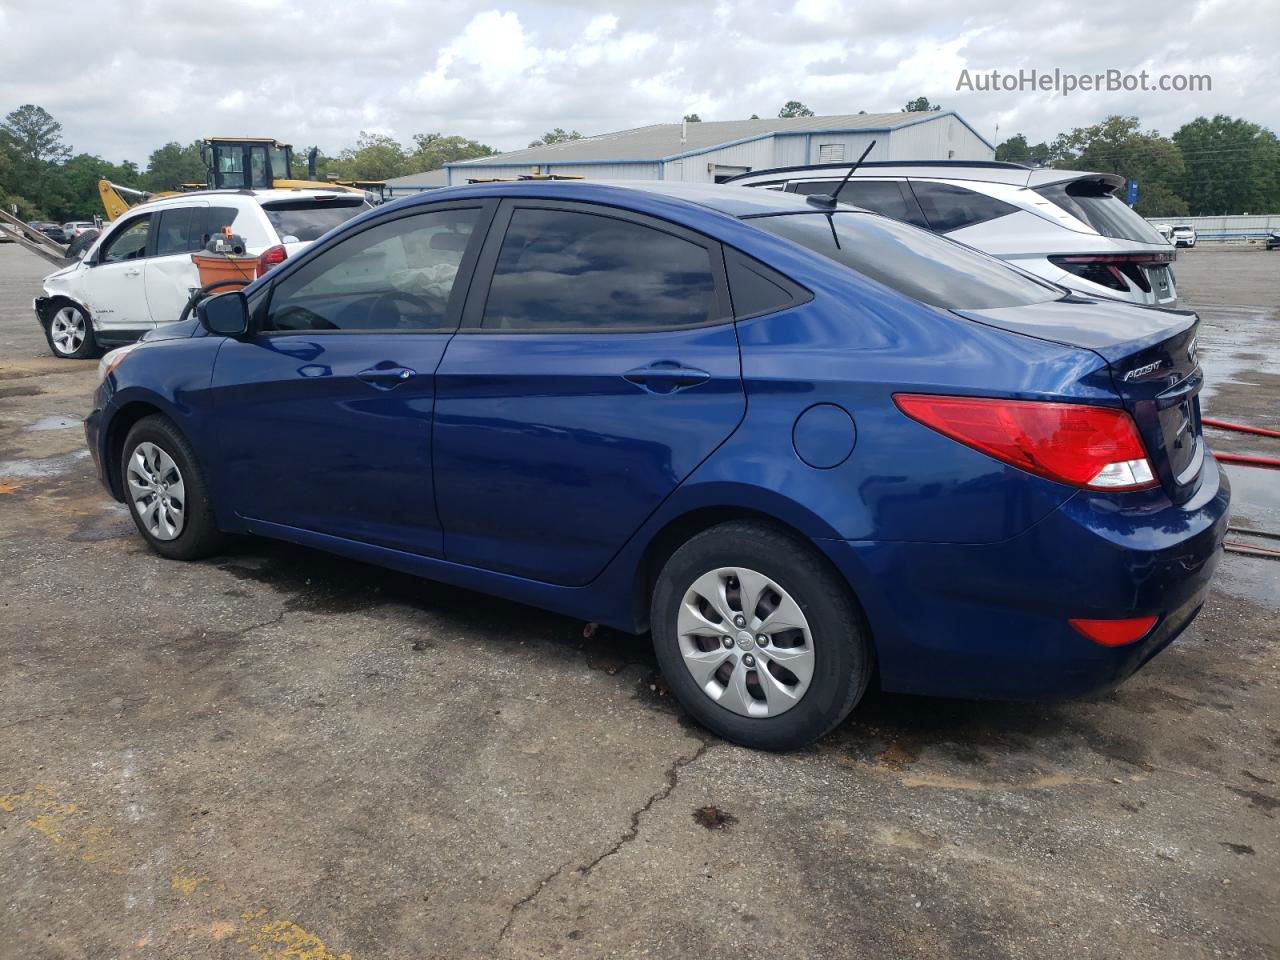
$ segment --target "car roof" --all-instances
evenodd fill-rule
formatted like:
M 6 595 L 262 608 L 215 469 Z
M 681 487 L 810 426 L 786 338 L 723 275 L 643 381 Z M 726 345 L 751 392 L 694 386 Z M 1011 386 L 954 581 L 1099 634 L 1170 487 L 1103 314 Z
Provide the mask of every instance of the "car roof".
M 609 181 L 505 181 L 448 187 L 396 201 L 397 206 L 444 201 L 458 197 L 498 196 L 552 198 L 608 203 L 629 207 L 643 206 L 642 195 L 694 205 L 737 218 L 759 215 L 793 212 L 812 212 L 816 208 L 800 195 L 768 190 L 750 190 L 735 186 L 683 182 L 631 180 Z
M 859 164 L 853 177 L 903 177 L 966 180 L 1008 184 L 1033 188 L 1083 179 L 1102 180 L 1113 188 L 1124 185 L 1126 179 L 1115 174 L 1052 168 L 1032 168 L 1019 164 L 996 161 L 922 161 L 878 161 Z M 853 164 L 847 163 L 826 163 L 772 168 L 752 171 L 732 178 L 727 184 L 751 185 L 761 181 L 771 183 L 807 179 L 826 179 L 847 174 Z
M 350 197 L 363 202 L 364 195 L 341 189 L 303 188 L 229 189 L 192 191 L 151 199 L 129 209 L 130 213 L 179 205 L 195 200 L 216 199 L 241 199 L 246 202 L 261 204 L 287 200 L 305 199 L 309 197 Z

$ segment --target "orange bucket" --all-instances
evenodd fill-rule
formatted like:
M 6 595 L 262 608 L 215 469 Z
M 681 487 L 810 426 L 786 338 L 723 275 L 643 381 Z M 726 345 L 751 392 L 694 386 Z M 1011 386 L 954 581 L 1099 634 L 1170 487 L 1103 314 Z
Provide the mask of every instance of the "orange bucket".
M 256 276 L 257 258 L 252 256 L 241 256 L 205 253 L 195 253 L 191 255 L 192 261 L 198 268 L 201 287 L 212 283 L 225 280 L 242 280 L 246 284 L 254 280 Z

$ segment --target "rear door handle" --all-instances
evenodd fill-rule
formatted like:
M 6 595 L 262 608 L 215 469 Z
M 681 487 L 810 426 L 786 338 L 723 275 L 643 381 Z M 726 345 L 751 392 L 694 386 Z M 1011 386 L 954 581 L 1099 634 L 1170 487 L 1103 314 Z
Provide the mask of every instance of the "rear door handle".
M 355 376 L 361 380 L 380 390 L 390 390 L 415 376 L 417 371 L 385 361 L 360 372 Z
M 707 371 L 684 366 L 675 361 L 657 361 L 647 366 L 634 369 L 622 374 L 626 380 L 643 388 L 648 392 L 661 394 L 670 393 L 696 386 L 709 380 L 711 375 Z

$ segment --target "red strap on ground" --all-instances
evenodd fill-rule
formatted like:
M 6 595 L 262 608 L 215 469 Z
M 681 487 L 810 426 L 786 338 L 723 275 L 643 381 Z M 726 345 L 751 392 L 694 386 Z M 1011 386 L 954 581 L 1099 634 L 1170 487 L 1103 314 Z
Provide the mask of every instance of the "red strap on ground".
M 1275 438 L 1280 438 L 1280 431 L 1277 431 L 1214 419 L 1202 417 L 1201 421 L 1203 425 L 1231 431 Z

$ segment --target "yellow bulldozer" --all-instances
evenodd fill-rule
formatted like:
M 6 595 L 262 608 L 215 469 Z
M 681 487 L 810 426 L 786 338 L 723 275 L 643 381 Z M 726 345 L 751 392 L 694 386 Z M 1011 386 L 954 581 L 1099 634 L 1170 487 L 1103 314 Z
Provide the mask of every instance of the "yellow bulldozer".
M 153 198 L 187 191 L 211 189 L 284 189 L 315 188 L 346 191 L 370 195 L 373 203 L 382 202 L 385 185 L 379 181 L 322 181 L 317 178 L 315 168 L 316 152 L 314 148 L 307 155 L 307 179 L 294 179 L 292 146 L 270 138 L 246 138 L 212 137 L 201 141 L 201 157 L 206 167 L 206 182 L 183 184 L 179 190 L 152 193 L 121 186 L 104 179 L 99 180 L 98 187 L 107 220 L 114 220 L 136 204 Z

